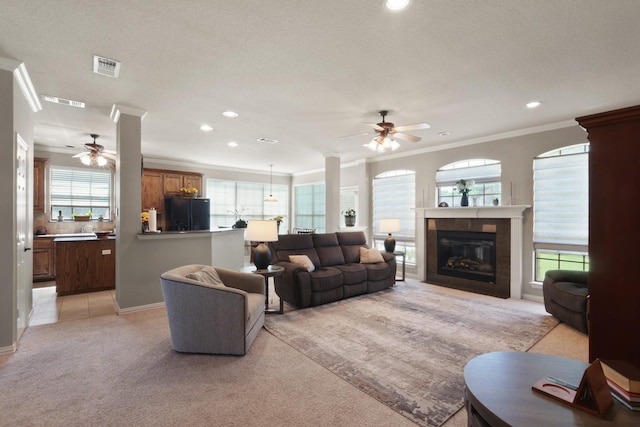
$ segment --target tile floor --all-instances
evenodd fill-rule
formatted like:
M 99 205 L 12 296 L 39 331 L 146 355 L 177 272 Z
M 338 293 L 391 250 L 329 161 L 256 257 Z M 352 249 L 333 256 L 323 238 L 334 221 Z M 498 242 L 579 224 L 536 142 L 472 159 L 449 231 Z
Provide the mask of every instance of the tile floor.
M 115 290 L 88 293 L 64 296 L 58 297 L 55 289 L 55 282 L 51 282 L 46 286 L 37 287 L 33 289 L 33 299 L 34 307 L 29 324 L 29 326 L 34 326 L 80 319 L 84 319 L 103 315 L 116 314 L 115 303 Z

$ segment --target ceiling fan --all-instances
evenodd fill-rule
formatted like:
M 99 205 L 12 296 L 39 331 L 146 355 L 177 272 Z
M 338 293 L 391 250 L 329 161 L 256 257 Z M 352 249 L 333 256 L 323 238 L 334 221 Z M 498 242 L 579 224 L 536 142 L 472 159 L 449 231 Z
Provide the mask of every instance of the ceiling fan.
M 107 158 L 115 160 L 115 152 L 109 150 L 105 150 L 103 146 L 96 143 L 96 139 L 100 136 L 96 134 L 89 134 L 93 138 L 93 142 L 84 144 L 85 152 L 79 153 L 73 156 L 75 158 L 80 158 L 82 163 L 88 166 L 98 165 L 99 166 L 105 166 L 108 162 Z
M 376 152 L 383 152 L 390 148 L 393 151 L 400 147 L 399 143 L 392 138 L 396 138 L 412 142 L 419 142 L 421 138 L 403 132 L 415 130 L 429 129 L 430 125 L 426 123 L 421 123 L 409 125 L 397 126 L 390 122 L 386 122 L 385 118 L 389 111 L 382 109 L 379 113 L 383 120 L 379 123 L 364 123 L 373 127 L 377 136 L 364 146 Z M 368 133 L 363 134 L 367 135 Z

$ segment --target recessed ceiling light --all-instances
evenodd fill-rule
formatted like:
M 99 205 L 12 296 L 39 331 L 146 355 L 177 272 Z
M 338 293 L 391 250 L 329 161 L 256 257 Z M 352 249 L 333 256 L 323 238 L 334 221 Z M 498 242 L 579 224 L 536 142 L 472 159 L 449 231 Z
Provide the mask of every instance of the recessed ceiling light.
M 542 103 L 541 101 L 531 101 L 525 105 L 526 108 L 531 109 L 539 107 Z
M 226 111 L 222 113 L 223 115 L 224 116 L 230 118 L 234 118 L 238 117 L 238 113 L 231 111 Z
M 201 130 L 207 132 L 212 131 L 213 129 L 210 125 L 204 124 L 200 126 L 200 128 Z
M 447 136 L 451 135 L 450 134 L 450 132 L 446 131 L 440 131 L 442 132 L 438 132 L 437 135 L 442 137 Z
M 410 0 L 386 0 L 386 7 L 390 10 L 396 11 L 404 9 L 409 4 Z
M 232 141 L 227 144 L 230 147 L 237 147 L 238 145 L 238 143 L 234 141 Z

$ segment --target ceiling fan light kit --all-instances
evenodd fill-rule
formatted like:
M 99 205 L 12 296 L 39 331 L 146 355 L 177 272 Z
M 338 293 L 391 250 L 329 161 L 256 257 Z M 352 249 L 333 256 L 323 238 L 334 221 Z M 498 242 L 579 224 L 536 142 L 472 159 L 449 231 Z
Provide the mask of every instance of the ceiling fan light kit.
M 85 144 L 85 149 L 90 150 L 87 152 L 85 152 L 74 155 L 73 157 L 79 157 L 81 163 L 87 166 L 98 166 L 102 167 L 107 165 L 108 162 L 107 157 L 115 158 L 113 155 L 105 151 L 103 146 L 96 143 L 96 139 L 100 136 L 96 134 L 89 134 L 93 139 L 93 143 L 89 143 Z
M 369 123 L 368 124 L 373 127 L 378 135 L 372 139 L 369 143 L 363 145 L 375 152 L 383 153 L 387 150 L 395 151 L 400 147 L 399 143 L 390 137 L 390 134 L 397 138 L 412 142 L 417 142 L 421 140 L 421 138 L 410 134 L 403 133 L 403 131 L 410 130 L 430 129 L 430 125 L 426 123 L 420 123 L 411 125 L 407 125 L 395 127 L 394 123 L 386 122 L 385 118 L 388 113 L 387 109 L 379 111 L 383 121 L 377 124 Z

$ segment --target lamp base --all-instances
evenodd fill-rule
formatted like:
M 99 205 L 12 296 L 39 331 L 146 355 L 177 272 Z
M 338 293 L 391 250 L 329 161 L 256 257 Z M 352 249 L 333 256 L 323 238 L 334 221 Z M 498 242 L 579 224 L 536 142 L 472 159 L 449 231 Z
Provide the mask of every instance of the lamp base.
M 391 233 L 389 233 L 387 238 L 384 240 L 384 244 L 385 250 L 388 253 L 393 253 L 395 249 L 396 243 L 395 239 L 392 237 Z
M 271 262 L 272 256 L 271 258 L 271 253 L 267 245 L 263 242 L 260 242 L 254 251 L 253 258 L 255 266 L 258 270 L 262 270 L 267 269 Z

